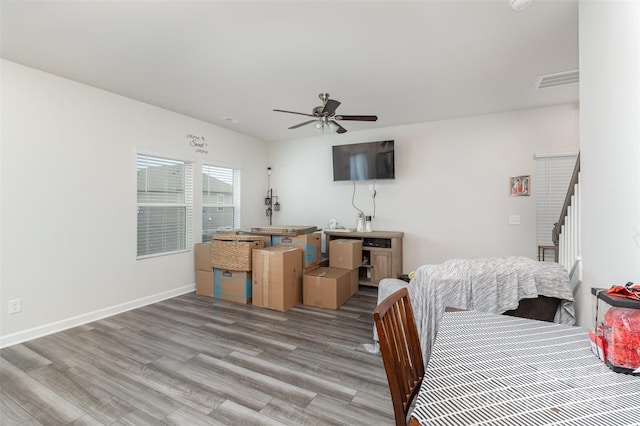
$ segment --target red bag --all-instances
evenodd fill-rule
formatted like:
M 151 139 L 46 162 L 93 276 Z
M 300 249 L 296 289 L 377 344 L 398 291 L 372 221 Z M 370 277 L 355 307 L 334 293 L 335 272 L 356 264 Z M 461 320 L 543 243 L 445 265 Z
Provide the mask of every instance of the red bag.
M 635 285 L 631 282 L 629 282 L 624 286 L 614 286 L 606 291 L 607 294 L 622 297 L 638 300 L 640 301 L 640 285 Z

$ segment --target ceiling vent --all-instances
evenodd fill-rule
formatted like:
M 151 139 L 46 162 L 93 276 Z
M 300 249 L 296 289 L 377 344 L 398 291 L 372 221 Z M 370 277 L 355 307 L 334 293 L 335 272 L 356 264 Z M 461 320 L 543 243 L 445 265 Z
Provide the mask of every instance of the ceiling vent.
M 580 83 L 579 82 L 579 70 L 572 70 L 559 73 L 544 75 L 539 77 L 536 82 L 535 88 L 538 90 L 554 87 Z

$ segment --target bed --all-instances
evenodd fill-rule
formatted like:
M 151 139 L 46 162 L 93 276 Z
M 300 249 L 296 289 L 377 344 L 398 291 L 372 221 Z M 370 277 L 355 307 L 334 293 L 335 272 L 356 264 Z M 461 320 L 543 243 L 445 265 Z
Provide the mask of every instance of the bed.
M 536 312 L 545 312 L 537 306 L 543 303 L 548 307 L 553 306 L 556 312 L 552 314 L 553 322 L 569 325 L 575 325 L 575 316 L 573 292 L 567 271 L 559 263 L 549 262 L 541 262 L 525 257 L 501 257 L 478 259 L 452 259 L 437 265 L 424 265 L 418 268 L 410 283 L 397 279 L 384 279 L 379 283 L 378 303 L 402 287 L 408 288 L 419 333 L 424 360 L 427 365 L 431 353 L 431 349 L 437 333 L 438 325 L 446 307 L 500 314 L 504 313 L 536 319 L 552 319 L 550 318 L 535 318 Z M 374 345 L 364 345 L 368 351 L 376 353 L 379 349 L 377 343 L 377 335 L 374 328 Z

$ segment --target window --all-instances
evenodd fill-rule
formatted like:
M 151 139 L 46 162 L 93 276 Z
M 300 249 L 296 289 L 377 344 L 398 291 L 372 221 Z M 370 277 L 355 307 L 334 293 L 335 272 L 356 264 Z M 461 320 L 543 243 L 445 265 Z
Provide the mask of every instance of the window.
M 536 155 L 536 179 L 533 186 L 536 192 L 537 224 L 537 245 L 552 246 L 552 232 L 555 224 L 559 219 L 576 161 L 577 155 L 573 154 L 552 154 L 548 155 Z
M 207 242 L 211 240 L 212 236 L 224 230 L 228 230 L 235 229 L 240 227 L 240 170 L 206 165 L 202 165 L 203 188 L 202 203 L 203 207 L 202 216 L 202 241 Z
M 193 191 L 193 167 L 192 163 L 156 157 L 137 155 L 137 257 L 141 258 L 189 249 L 192 245 Z

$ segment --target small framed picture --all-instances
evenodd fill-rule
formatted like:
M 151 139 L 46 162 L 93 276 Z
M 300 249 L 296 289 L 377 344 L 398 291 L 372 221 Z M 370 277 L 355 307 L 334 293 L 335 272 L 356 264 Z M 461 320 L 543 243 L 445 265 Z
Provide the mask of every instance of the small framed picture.
M 525 175 L 521 176 L 510 176 L 510 196 L 529 196 L 530 194 L 531 180 L 529 175 Z

